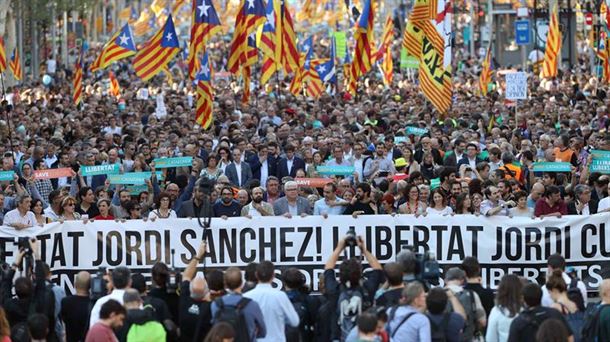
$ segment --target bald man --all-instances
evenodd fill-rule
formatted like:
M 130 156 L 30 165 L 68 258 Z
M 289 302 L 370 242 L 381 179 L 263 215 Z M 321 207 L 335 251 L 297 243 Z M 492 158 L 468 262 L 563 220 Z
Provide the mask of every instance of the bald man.
M 65 324 L 66 338 L 66 342 L 71 342 L 84 341 L 89 324 L 89 319 L 92 303 L 90 299 L 89 292 L 91 277 L 89 273 L 85 271 L 81 271 L 75 276 L 74 286 L 76 291 L 75 295 L 69 296 L 62 299 L 60 315 Z
M 532 187 L 530 194 L 527 198 L 527 206 L 532 209 L 535 208 L 535 205 L 537 201 L 541 198 L 545 191 L 545 187 L 542 183 L 536 182 Z

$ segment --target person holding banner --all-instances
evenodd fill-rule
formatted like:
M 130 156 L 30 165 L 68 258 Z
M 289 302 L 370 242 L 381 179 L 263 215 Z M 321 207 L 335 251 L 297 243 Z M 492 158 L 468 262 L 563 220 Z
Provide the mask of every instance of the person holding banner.
M 28 194 L 22 194 L 24 195 L 19 195 L 15 198 L 15 202 L 17 206 L 17 208 L 10 211 L 4 216 L 3 224 L 6 226 L 12 227 L 19 230 L 32 227 L 36 225 L 37 221 L 34 213 L 30 211 L 32 199 Z
M 94 220 L 113 220 L 115 219 L 110 212 L 111 204 L 110 200 L 102 198 L 98 200 L 97 205 L 97 206 L 99 210 L 99 214 L 93 217 Z
M 545 217 L 554 216 L 559 218 L 563 215 L 567 215 L 567 207 L 565 203 L 561 197 L 561 192 L 558 186 L 551 185 L 546 187 L 545 192 L 545 196 L 537 201 L 535 208 L 534 213 L 536 217 Z
M 68 221 L 81 220 L 81 215 L 75 210 L 76 202 L 75 198 L 71 196 L 67 196 L 62 200 L 59 212 L 59 222 Z
M 177 214 L 174 210 L 170 208 L 171 199 L 169 194 L 166 192 L 161 192 L 157 197 L 155 203 L 155 209 L 151 210 L 148 216 L 148 219 L 153 220 L 158 219 L 173 218 L 177 218 Z

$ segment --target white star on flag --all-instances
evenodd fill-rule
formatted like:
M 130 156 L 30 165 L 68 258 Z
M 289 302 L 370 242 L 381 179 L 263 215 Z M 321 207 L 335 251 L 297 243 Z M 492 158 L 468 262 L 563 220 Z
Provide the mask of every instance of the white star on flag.
M 248 8 L 254 8 L 255 6 L 254 1 L 256 0 L 247 0 L 248 4 Z
M 270 27 L 274 29 L 275 29 L 275 17 L 274 13 L 268 13 L 266 17 L 267 17 L 267 21 Z
M 207 17 L 208 15 L 208 10 L 211 6 L 205 4 L 205 2 L 201 4 L 203 5 L 198 6 L 198 8 L 200 11 L 200 16 L 203 17 Z
M 173 39 L 173 35 L 172 33 L 168 33 L 166 37 L 166 40 L 171 41 Z
M 203 65 L 202 64 L 202 68 L 201 71 L 203 75 L 207 78 L 209 75 L 209 68 L 207 63 Z
M 120 41 L 120 45 L 127 45 L 130 38 L 126 35 L 125 34 L 124 32 L 123 35 L 119 36 Z
M 325 73 L 326 69 L 327 68 L 323 65 L 322 65 L 318 68 L 318 72 L 321 73 Z
M 310 48 L 310 46 L 306 44 L 306 45 L 303 46 L 303 48 L 306 53 L 309 52 Z

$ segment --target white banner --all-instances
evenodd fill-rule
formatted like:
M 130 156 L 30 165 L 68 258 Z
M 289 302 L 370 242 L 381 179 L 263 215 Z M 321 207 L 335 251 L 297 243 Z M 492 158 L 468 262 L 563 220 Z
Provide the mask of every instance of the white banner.
M 443 268 L 459 264 L 467 256 L 476 256 L 481 263 L 483 281 L 494 289 L 504 274 L 511 273 L 542 281 L 546 273 L 546 260 L 550 254 L 559 253 L 566 257 L 569 266 L 573 266 L 590 289 L 597 288 L 609 266 L 610 240 L 606 235 L 605 225 L 610 214 L 600 214 L 589 216 L 568 216 L 542 219 L 495 217 L 490 218 L 467 215 L 414 217 L 410 215 L 387 216 L 361 216 L 355 219 L 350 216 L 310 216 L 303 218 L 272 217 L 213 219 L 208 235 L 209 253 L 206 259 L 206 268 L 242 267 L 251 262 L 270 260 L 280 269 L 287 267 L 297 267 L 303 270 L 315 290 L 325 262 L 338 242 L 352 226 L 363 237 L 370 251 L 383 263 L 394 260 L 397 253 L 405 246 L 414 246 L 419 253 L 428 250 L 434 254 Z M 35 236 L 40 240 L 43 260 L 49 264 L 61 283 L 71 289 L 74 273 L 81 270 L 94 272 L 101 266 L 112 268 L 121 265 L 146 274 L 156 262 L 161 261 L 171 266 L 173 249 L 175 267 L 184 268 L 192 258 L 203 236 L 203 231 L 196 219 L 162 219 L 154 221 L 127 221 L 123 223 L 111 221 L 99 221 L 85 224 L 79 220 L 48 224 L 44 227 L 17 231 L 9 227 L 0 227 L 0 246 L 4 251 L 5 262 L 12 263 L 17 249 L 16 236 Z M 358 250 L 348 248 L 348 255 L 359 255 Z

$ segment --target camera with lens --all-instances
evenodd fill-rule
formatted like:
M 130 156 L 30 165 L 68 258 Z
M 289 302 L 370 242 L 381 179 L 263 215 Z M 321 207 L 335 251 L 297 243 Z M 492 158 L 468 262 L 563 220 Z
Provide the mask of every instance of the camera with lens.
M 435 257 L 434 253 L 427 251 L 423 252 L 425 253 L 415 253 L 415 257 L 417 265 L 416 270 L 416 277 L 422 281 L 434 285 L 439 285 L 439 280 L 441 276 L 440 272 L 440 268 L 438 262 Z
M 350 227 L 346 234 L 345 239 L 345 245 L 348 246 L 353 247 L 357 246 L 357 238 L 356 234 L 355 229 L 354 227 Z
M 90 296 L 92 300 L 96 300 L 106 295 L 107 293 L 107 280 L 104 278 L 107 272 L 105 267 L 100 267 L 96 273 L 95 277 L 91 278 L 91 289 Z
M 19 250 L 21 250 L 25 251 L 26 254 L 32 254 L 32 251 L 30 245 L 30 238 L 26 237 L 18 237 L 17 240 L 17 245 Z
M 171 249 L 172 266 L 169 270 L 169 273 L 167 279 L 167 286 L 166 286 L 168 295 L 169 294 L 176 294 L 177 292 L 182 279 L 181 274 L 176 268 L 174 264 L 175 249 Z

